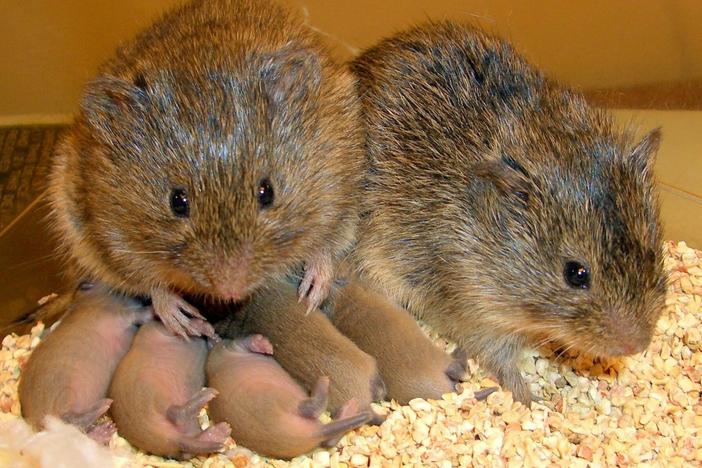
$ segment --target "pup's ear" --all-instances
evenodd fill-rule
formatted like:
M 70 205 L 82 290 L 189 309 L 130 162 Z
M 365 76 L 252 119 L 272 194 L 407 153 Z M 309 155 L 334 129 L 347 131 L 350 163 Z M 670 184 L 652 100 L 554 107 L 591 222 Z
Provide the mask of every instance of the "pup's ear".
M 523 207 L 528 205 L 531 197 L 531 186 L 528 182 L 528 175 L 526 171 L 519 163 L 509 156 L 503 156 L 489 159 L 475 164 L 470 168 L 471 182 L 469 189 L 475 191 L 480 191 L 483 196 L 492 196 L 497 197 L 516 207 Z

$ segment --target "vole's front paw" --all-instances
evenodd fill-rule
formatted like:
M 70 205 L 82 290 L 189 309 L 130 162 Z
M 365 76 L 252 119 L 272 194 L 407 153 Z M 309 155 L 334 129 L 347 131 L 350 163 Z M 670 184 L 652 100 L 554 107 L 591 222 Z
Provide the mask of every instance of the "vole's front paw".
M 326 256 L 321 256 L 306 265 L 305 273 L 298 290 L 299 300 L 306 300 L 308 314 L 312 310 L 319 307 L 329 294 L 334 280 L 334 270 L 332 262 L 330 258 Z
M 498 377 L 504 390 L 512 391 L 513 400 L 518 401 L 530 408 L 532 401 L 538 401 L 538 397 L 534 396 L 531 392 L 528 385 L 516 367 L 514 369 L 507 372 L 503 372 L 502 375 L 498 375 Z
M 164 325 L 171 333 L 186 338 L 189 336 L 204 336 L 214 339 L 218 339 L 211 324 L 208 323 L 198 310 L 178 295 L 167 290 L 159 289 L 151 293 L 152 306 L 156 315 L 160 318 Z
M 376 374 L 371 381 L 371 397 L 373 401 L 380 401 L 384 400 L 387 395 L 387 388 L 380 374 Z

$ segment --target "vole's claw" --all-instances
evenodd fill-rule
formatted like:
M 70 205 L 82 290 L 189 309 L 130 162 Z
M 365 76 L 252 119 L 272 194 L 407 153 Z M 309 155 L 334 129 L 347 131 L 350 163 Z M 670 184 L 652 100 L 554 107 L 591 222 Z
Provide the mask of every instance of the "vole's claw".
M 334 279 L 334 270 L 331 261 L 323 256 L 322 259 L 309 263 L 306 267 L 304 276 L 298 289 L 299 303 L 305 298 L 308 306 L 307 313 L 319 307 L 330 292 Z
M 221 341 L 219 337 L 215 332 L 213 327 L 210 323 L 205 320 L 196 318 L 192 319 L 189 319 L 185 325 L 186 330 L 190 336 L 204 336 L 216 342 Z
M 310 294 L 313 282 L 313 279 L 308 270 L 305 274 L 299 286 L 298 291 L 299 299 L 298 297 L 298 302 L 302 302 Z
M 219 340 L 211 324 L 200 314 L 198 310 L 176 294 L 169 291 L 156 290 L 151 295 L 152 305 L 154 312 L 160 319 L 168 330 L 175 335 L 180 336 L 187 339 L 191 336 L 205 336 L 214 340 Z

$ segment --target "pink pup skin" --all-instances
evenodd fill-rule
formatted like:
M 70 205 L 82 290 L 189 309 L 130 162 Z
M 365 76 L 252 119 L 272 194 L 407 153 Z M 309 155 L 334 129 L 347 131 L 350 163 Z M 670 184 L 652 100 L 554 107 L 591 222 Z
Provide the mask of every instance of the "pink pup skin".
M 107 411 L 111 403 L 107 396 L 111 378 L 119 362 L 128 351 L 139 325 L 152 319 L 151 309 L 135 299 L 112 293 L 102 284 L 83 283 L 77 290 L 60 324 L 48 334 L 33 352 L 22 373 L 19 385 L 19 394 L 23 415 L 35 429 L 44 429 L 44 418 L 48 415 L 55 416 L 84 430 L 92 437 L 104 443 L 115 432 L 112 423 L 95 424 L 98 418 Z
M 189 459 L 196 455 L 220 451 L 230 432 L 228 423 L 221 423 L 202 430 L 198 421 L 199 411 L 219 393 L 211 388 L 203 388 L 205 383 L 205 364 L 207 357 L 207 344 L 203 338 L 185 338 L 171 334 L 162 323 L 154 321 L 140 328 L 131 348 L 118 367 L 110 387 L 109 395 L 114 400 L 111 413 L 120 435 L 138 448 L 155 455 L 179 459 Z
M 207 367 L 208 383 L 222 395 L 210 403 L 209 409 L 212 420 L 229 422 L 232 426 L 232 436 L 239 444 L 266 456 L 288 459 L 308 452 L 320 446 L 332 446 L 347 432 L 371 420 L 373 414 L 369 411 L 359 412 L 356 400 L 351 400 L 340 409 L 336 420 L 324 425 L 318 418 L 326 408 L 329 390 L 329 379 L 324 376 L 320 377 L 310 396 L 272 357 L 274 347 L 263 335 L 252 335 L 243 339 L 222 341 L 213 348 L 208 358 Z

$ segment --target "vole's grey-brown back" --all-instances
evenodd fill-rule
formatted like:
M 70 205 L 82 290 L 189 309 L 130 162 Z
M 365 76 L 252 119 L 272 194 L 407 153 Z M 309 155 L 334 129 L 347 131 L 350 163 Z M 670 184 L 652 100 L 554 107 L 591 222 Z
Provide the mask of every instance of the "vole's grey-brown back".
M 310 301 L 314 306 L 321 300 L 331 280 L 333 265 L 351 245 L 357 220 L 357 197 L 363 162 L 352 74 L 332 61 L 315 33 L 293 14 L 269 0 L 212 0 L 190 2 L 172 11 L 119 50 L 101 69 L 98 77 L 86 86 L 79 115 L 61 144 L 52 176 L 51 192 L 58 230 L 70 255 L 88 276 L 93 276 L 130 293 L 151 297 L 157 314 L 173 332 L 199 334 L 182 315 L 182 310 L 195 317 L 198 313 L 176 294 L 182 292 L 223 300 L 237 300 L 245 297 L 269 278 L 283 275 L 302 264 L 306 264 L 306 288 L 313 283 Z
M 662 307 L 665 286 L 660 247 L 661 237 L 652 166 L 660 135 L 655 130 L 637 143 L 630 132 L 617 130 L 607 112 L 589 107 L 581 96 L 549 80 L 514 51 L 511 46 L 472 27 L 445 22 L 425 24 L 384 41 L 361 55 L 354 63 L 366 126 L 366 148 L 370 164 L 356 259 L 363 274 L 422 319 L 478 357 L 523 402 L 531 396 L 515 365 L 517 354 L 526 341 L 551 340 L 600 355 L 630 354 L 646 347 Z

